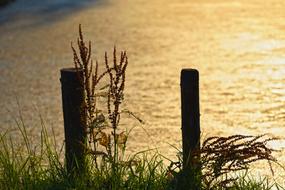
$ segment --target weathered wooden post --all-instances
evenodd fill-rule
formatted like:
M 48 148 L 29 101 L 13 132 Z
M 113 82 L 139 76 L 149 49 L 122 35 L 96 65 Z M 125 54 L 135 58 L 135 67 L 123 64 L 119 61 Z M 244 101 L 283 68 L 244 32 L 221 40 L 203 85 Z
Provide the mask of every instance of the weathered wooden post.
M 87 131 L 85 123 L 86 121 L 86 115 L 84 109 L 84 90 L 80 80 L 80 78 L 83 78 L 83 71 L 79 70 L 78 72 L 75 68 L 66 68 L 61 70 L 61 75 L 62 99 L 63 112 L 64 120 L 65 142 L 65 158 L 67 170 L 72 174 L 76 173 L 81 172 L 85 169 L 85 147 L 87 136 Z
M 199 98 L 199 72 L 194 69 L 183 69 L 181 72 L 181 100 L 182 122 L 182 135 L 183 157 L 183 170 L 185 173 L 190 172 L 194 172 L 195 170 L 196 175 L 200 173 L 199 155 L 193 153 L 199 151 L 200 147 L 200 121 Z M 199 189 L 200 184 L 197 184 L 195 189 Z

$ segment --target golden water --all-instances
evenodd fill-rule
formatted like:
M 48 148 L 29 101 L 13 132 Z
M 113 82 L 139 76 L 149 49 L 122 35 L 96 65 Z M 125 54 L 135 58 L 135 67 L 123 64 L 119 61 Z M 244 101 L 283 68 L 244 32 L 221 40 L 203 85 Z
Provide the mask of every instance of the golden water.
M 179 75 L 182 68 L 197 68 L 200 73 L 201 128 L 203 137 L 215 135 L 248 134 L 254 135 L 267 133 L 276 137 L 285 138 L 285 1 L 281 0 L 262 1 L 258 0 L 186 0 L 114 0 L 102 1 L 75 7 L 35 11 L 37 8 L 13 12 L 11 6 L 0 12 L 1 21 L 0 30 L 0 74 L 1 126 L 2 130 L 13 127 L 11 113 L 7 113 L 7 108 L 14 114 L 18 109 L 16 103 L 17 96 L 30 129 L 37 135 L 39 130 L 37 113 L 41 112 L 49 125 L 54 126 L 57 138 L 62 139 L 63 133 L 59 73 L 59 68 L 72 66 L 72 54 L 70 48 L 70 41 L 76 41 L 78 24 L 81 23 L 87 38 L 93 41 L 94 56 L 102 63 L 104 50 L 111 51 L 114 44 L 120 49 L 128 50 L 130 63 L 127 75 L 127 88 L 126 93 L 127 107 L 146 121 L 144 127 L 148 133 L 147 135 L 136 121 L 127 120 L 122 124 L 129 127 L 137 126 L 130 138 L 129 151 L 135 151 L 158 146 L 162 153 L 173 158 L 176 152 L 169 144 L 179 146 L 181 137 L 180 130 L 180 96 Z M 275 154 L 285 165 L 285 139 L 271 144 L 282 151 Z M 266 163 L 258 166 L 262 175 L 270 174 Z M 282 182 L 285 175 L 284 171 L 276 174 Z

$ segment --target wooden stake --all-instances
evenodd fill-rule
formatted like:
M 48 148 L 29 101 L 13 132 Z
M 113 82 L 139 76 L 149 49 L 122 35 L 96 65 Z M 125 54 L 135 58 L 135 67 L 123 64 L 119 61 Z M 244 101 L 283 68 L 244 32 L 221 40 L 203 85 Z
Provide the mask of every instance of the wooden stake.
M 84 89 L 79 78 L 83 79 L 83 71 L 81 70 L 78 71 L 74 68 L 65 68 L 60 71 L 61 73 L 62 100 L 64 121 L 65 141 L 65 151 L 66 165 L 68 172 L 72 173 L 77 172 L 82 172 L 85 167 L 85 149 L 87 137 L 86 120 L 86 113 L 84 107 Z
M 200 166 L 199 161 L 200 155 L 192 155 L 193 151 L 197 152 L 200 148 L 200 121 L 199 98 L 199 72 L 194 69 L 183 69 L 181 72 L 181 96 L 182 130 L 182 135 L 183 157 L 183 169 L 186 173 L 195 171 L 196 174 L 199 174 L 200 170 Z M 199 189 L 199 184 L 197 184 L 197 188 L 193 189 Z

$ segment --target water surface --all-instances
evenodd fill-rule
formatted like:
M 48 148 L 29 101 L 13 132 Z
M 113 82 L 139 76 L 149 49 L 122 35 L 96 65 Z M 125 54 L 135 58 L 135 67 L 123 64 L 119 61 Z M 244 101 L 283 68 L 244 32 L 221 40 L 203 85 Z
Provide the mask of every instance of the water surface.
M 37 1 L 19 1 L 0 11 L 0 70 L 1 130 L 14 127 L 11 116 L 17 112 L 16 96 L 18 98 L 30 129 L 37 136 L 40 128 L 37 114 L 41 112 L 49 126 L 53 126 L 58 139 L 62 139 L 63 134 L 59 72 L 59 68 L 72 66 L 72 55 L 69 42 L 76 40 L 78 23 L 82 24 L 87 38 L 93 41 L 94 58 L 102 62 L 105 49 L 110 52 L 115 43 L 119 49 L 127 49 L 130 62 L 128 70 L 126 96 L 128 108 L 144 119 L 147 123 L 143 126 L 149 133 L 147 135 L 142 128 L 137 127 L 131 136 L 129 150 L 136 151 L 150 147 L 159 147 L 161 152 L 173 158 L 177 151 L 169 147 L 168 143 L 179 147 L 181 137 L 180 130 L 180 95 L 179 77 L 181 68 L 197 68 L 200 73 L 201 125 L 203 136 L 241 134 L 267 134 L 285 139 L 285 2 L 281 0 L 260 1 L 256 0 L 237 0 L 233 1 L 221 0 L 203 0 L 199 1 L 189 0 L 154 0 L 150 2 L 145 0 L 131 0 L 85 1 L 81 3 L 63 1 L 51 1 L 44 3 Z M 272 144 L 282 150 L 275 155 L 285 164 L 285 140 Z M 140 126 L 136 121 L 124 120 L 123 125 L 129 127 Z M 266 165 L 259 165 L 263 174 L 269 174 Z M 284 174 L 277 173 L 281 179 Z

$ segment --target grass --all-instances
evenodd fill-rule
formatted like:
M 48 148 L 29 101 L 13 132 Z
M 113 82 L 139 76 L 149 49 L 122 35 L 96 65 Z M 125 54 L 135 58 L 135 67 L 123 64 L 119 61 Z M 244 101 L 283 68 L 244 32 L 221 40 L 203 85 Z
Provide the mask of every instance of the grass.
M 67 171 L 63 161 L 61 161 L 62 155 L 62 151 L 57 151 L 53 142 L 52 138 L 48 135 L 44 126 L 42 128 L 40 145 L 32 147 L 32 143 L 26 131 L 26 127 L 23 122 L 18 122 L 18 129 L 21 133 L 21 140 L 12 138 L 9 132 L 1 134 L 0 145 L 0 189 L 162 189 L 167 183 L 167 178 L 165 178 L 165 168 L 158 154 L 155 154 L 150 157 L 147 156 L 146 152 L 141 152 L 127 158 L 124 163 L 117 163 L 117 170 L 113 173 L 111 161 L 103 159 L 97 167 L 94 166 L 92 155 L 88 155 L 88 162 L 86 171 L 73 176 Z
M 78 75 L 85 94 L 84 101 L 81 107 L 81 120 L 86 128 L 87 138 L 82 143 L 86 157 L 83 168 L 74 157 L 76 165 L 72 168 L 67 167 L 64 160 L 64 153 L 63 148 L 58 150 L 56 146 L 60 142 L 56 142 L 54 137 L 47 132 L 44 122 L 41 117 L 41 127 L 40 140 L 38 144 L 34 144 L 31 137 L 27 132 L 27 128 L 23 118 L 15 119 L 19 135 L 14 135 L 15 131 L 2 132 L 0 136 L 0 189 L 7 189 L 95 189 L 118 190 L 130 189 L 169 190 L 199 189 L 212 190 L 220 189 L 245 190 L 255 189 L 268 190 L 274 188 L 285 189 L 275 183 L 270 183 L 267 178 L 257 180 L 247 173 L 236 177 L 236 172 L 247 171 L 251 163 L 262 160 L 270 162 L 277 162 L 272 155 L 273 150 L 267 147 L 266 143 L 275 139 L 251 136 L 235 135 L 227 137 L 211 137 L 205 140 L 199 150 L 192 153 L 191 157 L 200 158 L 193 168 L 183 169 L 182 158 L 178 156 L 178 161 L 169 160 L 171 165 L 166 166 L 164 162 L 165 157 L 154 150 L 148 150 L 135 153 L 131 155 L 125 155 L 127 140 L 130 132 L 120 127 L 120 119 L 127 114 L 142 122 L 134 113 L 123 108 L 125 82 L 128 59 L 126 51 L 122 51 L 118 60 L 116 48 L 114 48 L 112 62 L 105 52 L 105 64 L 106 70 L 98 75 L 99 65 L 97 61 L 93 64 L 91 57 L 91 42 L 86 45 L 82 35 L 81 27 L 79 27 L 79 37 L 77 41 L 79 52 L 72 46 L 74 58 L 74 65 L 78 72 L 83 72 L 82 76 Z M 105 101 L 105 106 L 98 104 L 99 97 Z M 101 84 L 103 80 L 107 81 L 107 85 Z
M 168 190 L 191 189 L 196 182 L 191 181 L 181 172 L 177 172 L 174 176 L 170 173 L 168 167 L 164 164 L 162 156 L 156 152 L 146 151 L 139 152 L 133 155 L 127 157 L 121 162 L 116 163 L 116 172 L 112 171 L 113 163 L 108 160 L 101 159 L 99 165 L 95 166 L 93 156 L 94 155 L 88 154 L 87 170 L 74 176 L 70 175 L 65 166 L 62 160 L 63 152 L 56 149 L 52 135 L 48 134 L 43 123 L 42 127 L 40 144 L 36 145 L 33 144 L 29 135 L 26 131 L 26 127 L 23 121 L 17 122 L 18 130 L 21 134 L 21 140 L 18 136 L 15 140 L 11 135 L 16 131 L 10 132 L 2 133 L 0 139 L 0 189 L 86 189 L 112 189 L 116 190 L 131 189 L 164 189 Z M 218 181 L 210 188 L 202 181 L 201 189 L 221 189 L 242 190 L 255 190 L 284 189 L 276 183 L 272 183 L 266 178 L 257 179 L 252 177 L 247 172 L 237 178 L 228 188 L 224 187 Z

